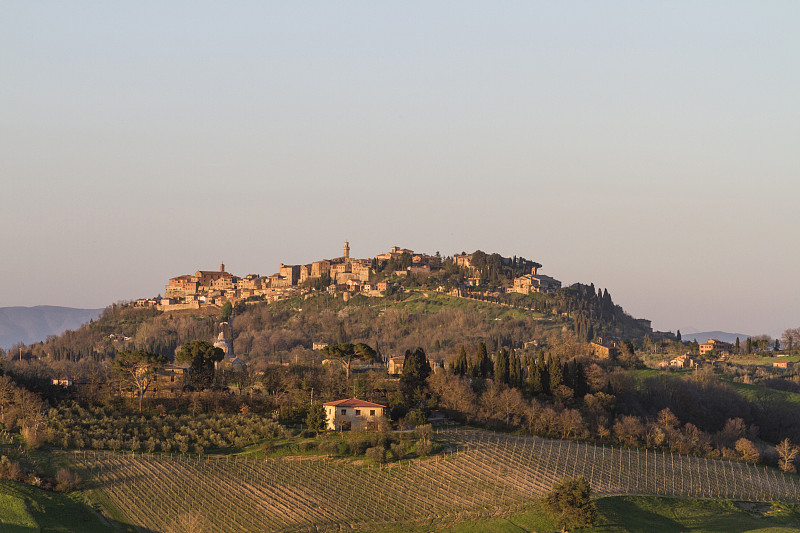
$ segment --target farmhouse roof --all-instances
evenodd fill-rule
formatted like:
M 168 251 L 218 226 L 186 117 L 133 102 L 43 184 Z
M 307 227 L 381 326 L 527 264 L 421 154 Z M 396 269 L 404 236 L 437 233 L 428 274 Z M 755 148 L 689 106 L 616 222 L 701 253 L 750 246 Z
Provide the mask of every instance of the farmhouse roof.
M 337 400 L 335 401 L 323 403 L 324 406 L 345 407 L 379 407 L 384 408 L 387 406 L 379 404 L 353 398 Z

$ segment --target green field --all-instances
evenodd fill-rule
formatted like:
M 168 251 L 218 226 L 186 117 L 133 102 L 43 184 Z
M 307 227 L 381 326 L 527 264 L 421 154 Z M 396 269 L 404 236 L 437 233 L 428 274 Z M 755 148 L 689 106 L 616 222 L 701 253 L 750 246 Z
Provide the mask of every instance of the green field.
M 596 527 L 579 529 L 575 532 L 620 533 L 680 533 L 690 531 L 696 533 L 784 533 L 800 531 L 800 514 L 797 507 L 784 504 L 734 502 L 729 500 L 708 500 L 658 497 L 650 496 L 618 496 L 597 499 L 598 521 Z M 433 531 L 444 533 L 501 533 L 550 532 L 559 531 L 553 520 L 539 502 L 533 502 L 527 511 L 502 517 L 472 519 L 452 524 L 436 523 L 378 529 L 372 528 L 358 531 L 373 531 L 387 533 L 406 531 L 419 533 Z
M 800 393 L 796 393 L 772 389 L 761 385 L 747 384 L 730 381 L 725 381 L 744 397 L 750 401 L 763 402 L 769 402 L 781 400 L 800 405 Z
M 5 533 L 30 532 L 75 533 L 112 532 L 116 529 L 99 518 L 97 514 L 81 501 L 80 493 L 66 494 L 54 493 L 26 485 L 0 480 L 0 532 Z

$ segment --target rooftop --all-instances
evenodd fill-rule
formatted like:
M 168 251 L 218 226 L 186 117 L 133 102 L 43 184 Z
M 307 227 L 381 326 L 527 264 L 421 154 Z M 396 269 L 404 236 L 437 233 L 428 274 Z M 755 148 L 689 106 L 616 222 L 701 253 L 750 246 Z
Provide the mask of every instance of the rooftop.
M 379 404 L 353 398 L 337 400 L 335 401 L 323 403 L 324 406 L 345 407 L 379 407 L 384 408 L 387 406 Z

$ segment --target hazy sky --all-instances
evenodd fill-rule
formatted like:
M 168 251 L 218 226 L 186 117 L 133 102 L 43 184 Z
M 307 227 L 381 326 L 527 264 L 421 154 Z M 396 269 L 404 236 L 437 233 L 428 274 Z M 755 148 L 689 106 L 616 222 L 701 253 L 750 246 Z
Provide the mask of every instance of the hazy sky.
M 299 263 L 340 255 L 343 241 L 349 240 L 354 257 L 374 256 L 394 245 L 445 255 L 478 249 L 534 259 L 563 283 L 595 282 L 634 316 L 651 318 L 656 329 L 698 328 L 756 334 L 800 326 L 800 67 L 800 2 L 776 2 L 464 2 L 101 2 L 0 1 L 0 235 L 2 246 L 0 306 L 51 304 L 88 308 L 161 293 L 169 277 L 225 265 L 233 274 L 274 274 L 280 262 Z

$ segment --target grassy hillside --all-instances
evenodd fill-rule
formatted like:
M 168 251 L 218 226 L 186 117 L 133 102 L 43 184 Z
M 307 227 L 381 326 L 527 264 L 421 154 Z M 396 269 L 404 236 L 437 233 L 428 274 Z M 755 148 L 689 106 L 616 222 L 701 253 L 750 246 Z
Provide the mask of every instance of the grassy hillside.
M 800 526 L 800 517 L 795 506 L 778 503 L 749 504 L 740 502 L 690 499 L 667 498 L 648 496 L 621 496 L 596 499 L 599 514 L 597 526 L 579 530 L 579 532 L 616 533 L 682 533 L 688 531 L 696 533 L 783 533 L 796 532 Z M 506 517 L 479 520 L 438 527 L 432 530 L 444 533 L 518 533 L 534 531 L 556 531 L 555 527 L 550 517 L 538 504 L 534 504 L 531 510 Z M 404 531 L 432 531 L 423 527 Z
M 100 519 L 97 514 L 82 502 L 79 493 L 65 494 L 50 492 L 26 485 L 0 480 L 0 529 L 3 533 L 18 532 L 69 533 L 103 533 L 116 531 L 114 527 Z

